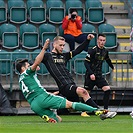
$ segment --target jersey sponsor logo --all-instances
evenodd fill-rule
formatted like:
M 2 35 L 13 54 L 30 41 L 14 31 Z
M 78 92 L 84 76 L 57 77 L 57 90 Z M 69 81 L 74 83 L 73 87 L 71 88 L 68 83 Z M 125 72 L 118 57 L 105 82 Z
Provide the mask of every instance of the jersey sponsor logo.
M 64 60 L 62 59 L 54 59 L 54 62 L 57 63 L 64 63 Z
M 102 55 L 99 54 L 101 53 L 96 53 L 96 59 L 100 60 L 104 60 L 104 56 Z

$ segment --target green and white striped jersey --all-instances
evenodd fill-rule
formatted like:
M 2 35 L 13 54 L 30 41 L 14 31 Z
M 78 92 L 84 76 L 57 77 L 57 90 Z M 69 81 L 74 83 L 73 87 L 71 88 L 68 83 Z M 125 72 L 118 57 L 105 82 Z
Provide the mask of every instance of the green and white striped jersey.
M 44 89 L 40 83 L 40 81 L 38 80 L 36 72 L 31 70 L 31 67 L 28 68 L 28 69 L 21 74 L 19 79 L 20 89 L 21 89 L 24 96 L 30 104 L 32 100 L 36 97 L 41 94 L 45 91 L 47 93 L 45 89 Z

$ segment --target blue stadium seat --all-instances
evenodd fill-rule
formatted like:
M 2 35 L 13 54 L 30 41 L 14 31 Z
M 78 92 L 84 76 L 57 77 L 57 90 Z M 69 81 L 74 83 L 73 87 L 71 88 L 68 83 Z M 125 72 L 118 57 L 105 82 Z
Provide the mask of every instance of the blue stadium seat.
M 52 41 L 53 40 L 56 35 L 57 37 L 56 27 L 54 25 L 47 23 L 45 24 L 41 24 L 39 27 L 39 34 L 42 46 L 43 46 L 44 43 L 47 38 L 48 38 Z
M 0 61 L 0 69 L 1 67 L 0 71 L 0 75 L 5 76 L 10 75 L 10 71 L 11 61 L 8 59 L 3 59 L 1 60 Z
M 39 34 L 38 34 L 36 26 L 31 24 L 22 24 L 20 27 L 20 38 L 22 42 L 22 47 L 28 49 L 34 49 L 38 47 L 39 47 Z
M 95 37 L 90 41 L 89 46 L 90 47 L 92 47 L 96 45 L 97 43 L 97 35 L 95 26 L 91 25 L 93 24 L 83 23 L 82 28 L 82 32 L 88 34 L 93 34 Z
M 64 31 L 62 27 L 62 25 L 60 25 L 59 28 L 59 35 L 62 36 L 64 35 Z
M 0 23 L 6 22 L 7 20 L 7 13 L 6 6 L 4 1 L 0 1 Z
M 9 49 L 13 49 L 19 47 L 19 37 L 16 26 L 15 26 L 11 24 L 5 23 L 0 26 L 0 32 L 1 30 L 0 34 L 0 38 L 2 39 L 2 47 Z
M 45 9 L 43 1 L 39 0 L 40 1 L 34 0 L 28 0 L 27 3 L 27 7 L 28 11 L 29 19 L 30 22 L 38 24 L 43 23 L 46 21 L 46 9 Z
M 12 54 L 12 60 L 15 61 L 22 59 L 29 59 L 30 57 L 30 53 L 23 49 L 17 49 L 13 51 Z
M 54 1 L 48 0 L 46 3 L 47 13 L 49 20 L 48 18 L 49 22 L 57 24 L 61 24 L 63 19 L 65 15 L 64 5 L 62 1 L 58 0 L 59 1 Z
M 87 21 L 90 23 L 98 24 L 104 22 L 104 10 L 102 6 L 102 3 L 98 0 L 88 0 L 85 2 L 85 6 L 87 17 Z
M 85 75 L 86 69 L 84 65 L 84 61 L 87 54 L 87 52 L 83 51 L 81 53 L 77 55 L 73 58 L 74 64 L 74 70 L 75 74 L 80 75 Z
M 110 70 L 109 66 L 105 60 L 102 65 L 102 71 L 103 75 L 107 75 L 110 74 Z
M 79 0 L 73 1 L 75 2 L 71 1 L 69 1 L 69 0 L 65 2 L 66 8 L 66 14 L 69 14 L 69 10 L 73 8 L 76 9 L 77 9 L 79 17 L 80 15 L 82 19 L 82 23 L 83 22 L 85 21 L 85 13 L 82 2 Z
M 102 33 L 106 35 L 106 42 L 105 47 L 109 49 L 116 48 L 117 46 L 117 34 L 113 25 L 109 24 L 100 24 L 98 27 L 98 33 Z
M 15 62 L 15 66 L 16 64 L 16 62 L 22 59 L 30 59 L 30 53 L 25 50 L 21 49 L 17 49 L 13 51 L 12 54 L 12 61 Z M 19 74 L 16 69 L 16 67 L 14 69 L 16 74 Z
M 5 76 L 10 75 L 11 65 L 11 58 L 10 54 L 6 51 L 4 50 L 0 50 L 0 76 Z
M 8 11 L 10 19 L 10 21 L 14 23 L 19 23 L 17 24 L 22 23 L 23 23 L 27 21 L 27 9 L 26 9 L 24 1 L 20 0 L 9 0 L 8 3 Z
M 42 75 L 48 75 L 49 73 L 46 67 L 42 62 L 39 66 L 40 66 L 40 70 L 37 71 L 37 74 Z M 32 56 L 32 60 L 35 60 L 36 56 L 40 53 L 41 49 L 37 49 L 32 52 L 33 53 Z

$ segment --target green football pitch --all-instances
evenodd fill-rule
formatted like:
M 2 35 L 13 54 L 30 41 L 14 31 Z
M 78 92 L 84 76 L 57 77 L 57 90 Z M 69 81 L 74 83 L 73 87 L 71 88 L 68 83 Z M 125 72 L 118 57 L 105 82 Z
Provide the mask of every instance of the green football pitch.
M 117 115 L 115 118 L 111 119 L 107 119 L 103 121 L 97 116 L 93 115 L 90 115 L 92 116 L 88 118 L 86 117 L 82 117 L 79 115 L 61 115 L 61 116 L 63 119 L 62 123 L 48 123 L 44 122 L 41 118 L 35 115 L 27 116 L 22 116 L 0 116 L 0 133 L 65 133 L 63 132 L 70 133 L 133 133 L 133 121 L 129 115 Z

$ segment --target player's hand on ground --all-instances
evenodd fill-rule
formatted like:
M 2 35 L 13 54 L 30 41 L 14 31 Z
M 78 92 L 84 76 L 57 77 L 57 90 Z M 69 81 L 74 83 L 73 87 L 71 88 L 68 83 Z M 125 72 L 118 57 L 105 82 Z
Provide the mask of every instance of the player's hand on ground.
M 45 51 L 48 47 L 50 42 L 50 39 L 46 39 L 45 43 L 44 44 L 43 48 Z
M 88 34 L 87 39 L 90 40 L 94 38 L 94 35 L 92 34 Z

